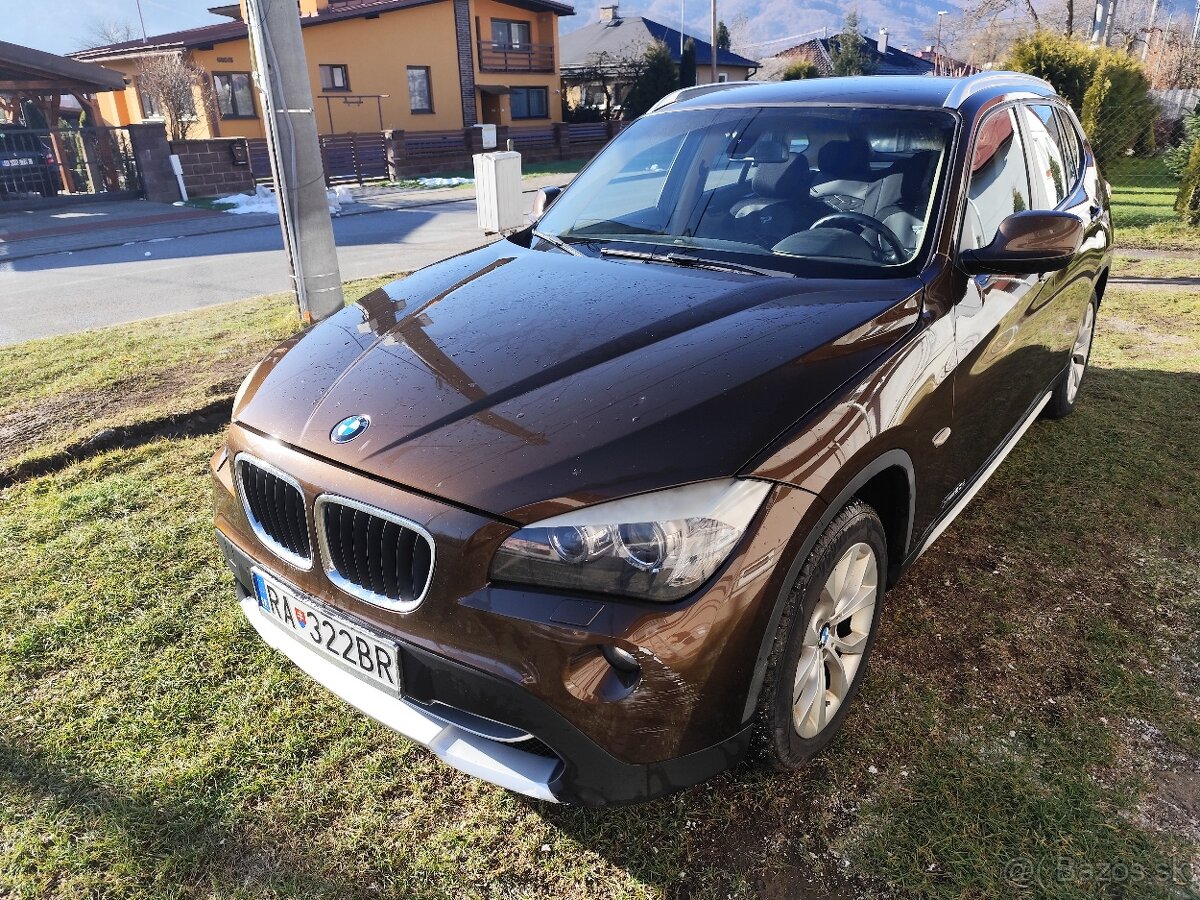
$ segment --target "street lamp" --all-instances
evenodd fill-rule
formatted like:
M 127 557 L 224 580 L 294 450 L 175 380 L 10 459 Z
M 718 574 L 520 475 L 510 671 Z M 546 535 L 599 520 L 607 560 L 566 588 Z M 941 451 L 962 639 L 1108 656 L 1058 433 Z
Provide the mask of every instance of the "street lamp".
M 935 49 L 935 68 L 934 75 L 942 75 L 942 30 L 943 18 L 949 13 L 945 9 L 937 12 L 937 37 Z

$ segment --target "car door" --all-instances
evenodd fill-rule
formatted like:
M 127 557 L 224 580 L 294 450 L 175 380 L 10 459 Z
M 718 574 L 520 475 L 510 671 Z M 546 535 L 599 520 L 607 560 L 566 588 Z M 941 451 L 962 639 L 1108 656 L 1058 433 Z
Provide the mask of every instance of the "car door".
M 1070 212 L 1085 223 L 1083 247 L 1091 246 L 1102 227 L 1100 202 L 1092 197 L 1083 183 L 1081 145 L 1065 110 L 1049 102 L 1031 101 L 1021 106 L 1022 123 L 1028 136 L 1034 197 L 1040 208 Z M 1047 310 L 1042 322 L 1044 332 L 1040 337 L 1051 352 L 1051 377 L 1055 377 L 1067 364 L 1069 351 L 1074 342 L 1082 316 L 1091 299 L 1094 268 L 1084 254 L 1080 254 L 1071 265 L 1044 278 L 1043 289 Z
M 1045 278 L 1037 275 L 969 275 L 958 273 L 961 292 L 953 314 L 958 361 L 954 377 L 955 406 L 951 460 L 958 483 L 946 502 L 952 502 L 975 478 L 1018 425 L 1054 377 L 1055 367 L 1061 364 L 1055 309 L 1048 307 Z M 1030 180 L 1026 136 L 1021 129 L 1019 104 L 1009 104 L 986 112 L 976 130 L 970 161 L 967 192 L 958 245 L 958 252 L 989 245 L 1005 217 L 1037 206 Z

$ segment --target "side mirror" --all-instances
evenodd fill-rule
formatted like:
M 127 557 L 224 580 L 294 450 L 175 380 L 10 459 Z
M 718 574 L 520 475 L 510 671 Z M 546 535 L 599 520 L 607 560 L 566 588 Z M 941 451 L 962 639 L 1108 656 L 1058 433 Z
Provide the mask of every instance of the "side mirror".
M 1002 221 L 992 242 L 988 246 L 963 252 L 959 258 L 961 267 L 970 275 L 991 274 L 1028 275 L 1060 270 L 1069 265 L 1077 253 L 1083 240 L 1084 224 L 1079 218 L 1069 213 L 1050 211 L 1024 211 L 1014 213 Z
M 559 187 L 548 186 L 540 188 L 534 198 L 532 210 L 530 216 L 534 222 L 538 221 L 549 207 L 557 198 L 563 190 Z

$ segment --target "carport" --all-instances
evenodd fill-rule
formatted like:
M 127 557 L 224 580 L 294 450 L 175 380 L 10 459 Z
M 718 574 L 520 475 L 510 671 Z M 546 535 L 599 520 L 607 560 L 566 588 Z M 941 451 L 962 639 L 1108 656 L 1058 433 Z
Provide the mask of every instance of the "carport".
M 127 131 L 101 125 L 94 96 L 97 92 L 125 90 L 125 79 L 122 74 L 91 63 L 86 63 L 0 40 L 0 130 L 15 123 L 23 146 L 43 147 L 47 152 L 43 160 L 46 172 L 53 175 L 54 193 L 81 194 L 136 194 L 138 181 Z M 80 127 L 64 127 L 60 124 L 63 97 L 73 97 L 82 111 Z M 10 185 L 7 196 L 19 198 L 21 193 Z M 0 202 L 7 195 L 0 185 Z

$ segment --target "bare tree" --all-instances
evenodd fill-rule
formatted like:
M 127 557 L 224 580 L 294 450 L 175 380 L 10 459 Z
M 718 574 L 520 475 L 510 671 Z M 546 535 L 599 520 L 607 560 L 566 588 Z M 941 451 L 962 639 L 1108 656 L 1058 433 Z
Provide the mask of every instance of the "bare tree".
M 172 140 L 185 140 L 202 115 L 212 117 L 215 106 L 215 98 L 204 70 L 189 59 L 177 54 L 166 54 L 142 58 L 135 81 L 139 92 L 154 105 L 166 123 Z M 197 99 L 201 103 L 198 110 Z
M 89 23 L 80 39 L 82 45 L 79 49 L 86 49 L 131 41 L 140 37 L 140 32 L 132 23 L 123 20 L 108 18 L 96 18 Z
M 588 87 L 599 86 L 605 97 L 605 102 L 602 114 L 604 119 L 619 118 L 619 108 L 630 91 L 635 87 L 642 77 L 646 68 L 646 60 L 643 54 L 631 54 L 623 55 L 602 51 L 590 54 L 585 61 L 585 65 L 563 76 L 567 84 L 580 86 L 584 104 L 587 102 L 586 94 Z

